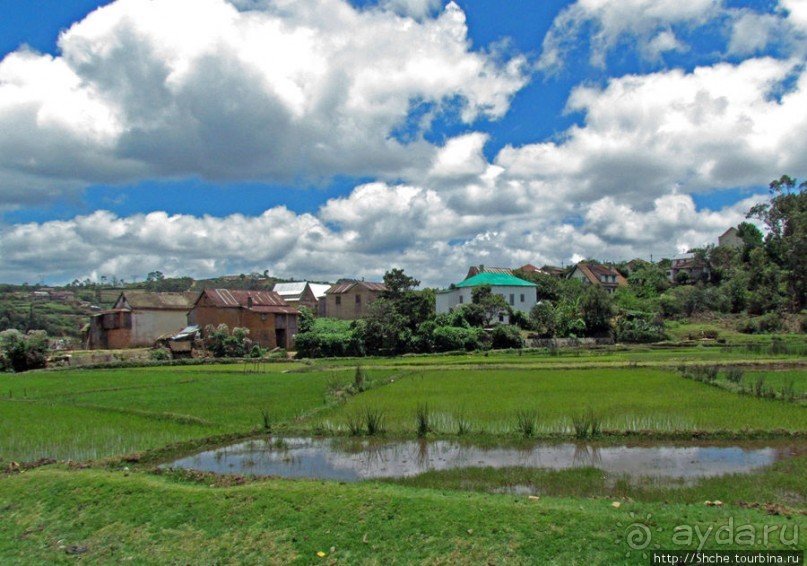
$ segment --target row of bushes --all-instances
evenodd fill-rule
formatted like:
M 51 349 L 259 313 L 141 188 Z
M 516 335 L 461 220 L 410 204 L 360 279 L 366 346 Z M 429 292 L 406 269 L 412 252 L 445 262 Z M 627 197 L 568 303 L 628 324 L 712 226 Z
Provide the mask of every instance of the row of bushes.
M 507 325 L 498 325 L 490 331 L 478 327 L 437 325 L 430 322 L 422 324 L 414 334 L 405 329 L 401 332 L 403 340 L 399 340 L 399 347 L 407 351 L 420 353 L 485 350 L 490 349 L 522 348 L 525 344 L 518 327 Z M 375 353 L 367 343 L 367 338 L 361 326 L 347 321 L 339 321 L 328 319 L 318 319 L 309 331 L 298 334 L 295 338 L 295 347 L 299 356 L 315 358 L 326 357 L 362 356 Z

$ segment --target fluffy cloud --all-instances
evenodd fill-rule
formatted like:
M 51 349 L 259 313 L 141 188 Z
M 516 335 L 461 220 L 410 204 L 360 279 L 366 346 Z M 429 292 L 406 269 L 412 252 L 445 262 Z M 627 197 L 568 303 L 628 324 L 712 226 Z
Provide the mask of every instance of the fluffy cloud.
M 103 275 L 129 279 L 157 269 L 169 275 L 215 276 L 220 274 L 269 270 L 273 275 L 334 280 L 348 275 L 378 279 L 392 266 L 402 267 L 428 285 L 443 286 L 461 279 L 470 264 L 517 266 L 526 263 L 568 263 L 576 256 L 618 260 L 651 254 L 671 256 L 681 248 L 711 243 L 726 227 L 740 222 L 753 201 L 745 201 L 718 211 L 697 211 L 690 195 L 672 195 L 658 198 L 651 209 L 643 213 L 614 197 L 603 197 L 587 208 L 577 208 L 578 215 L 574 221 L 553 213 L 543 202 L 524 198 L 522 214 L 466 214 L 454 209 L 448 196 L 461 196 L 471 189 L 457 189 L 457 195 L 445 195 L 424 187 L 375 183 L 359 186 L 348 196 L 328 201 L 316 214 L 296 214 L 280 206 L 255 217 L 233 215 L 222 218 L 155 213 L 120 217 L 101 211 L 69 220 L 17 225 L 0 235 L 0 280 L 21 282 L 29 277 L 22 274 L 42 273 L 45 265 L 50 282 Z M 523 183 L 520 190 L 526 196 L 533 188 Z
M 543 52 L 538 66 L 546 70 L 555 69 L 564 65 L 567 53 L 575 47 L 589 27 L 593 28 L 590 39 L 591 63 L 597 66 L 604 66 L 607 53 L 625 36 L 636 40 L 640 52 L 650 59 L 657 59 L 662 52 L 684 49 L 683 45 L 676 38 L 670 26 L 699 26 L 720 14 L 721 0 L 692 0 L 684 2 L 677 0 L 579 0 L 572 5 L 564 9 L 554 22 L 543 42 Z
M 505 148 L 496 159 L 496 164 L 504 168 L 510 176 L 532 181 L 543 180 L 552 186 L 564 186 L 563 198 L 578 202 L 592 202 L 602 196 L 617 195 L 634 208 L 645 209 L 675 186 L 686 193 L 765 184 L 781 170 L 803 175 L 807 158 L 807 143 L 798 134 L 807 128 L 807 73 L 792 62 L 763 58 L 748 60 L 738 65 L 723 64 L 699 68 L 690 73 L 677 70 L 640 76 L 628 76 L 611 80 L 605 88 L 582 86 L 574 90 L 568 102 L 569 111 L 584 113 L 585 125 L 572 127 L 561 142 L 548 142 Z M 788 89 L 783 86 L 796 79 Z
M 0 63 L 0 207 L 38 199 L 45 193 L 98 182 L 114 183 L 149 177 L 199 176 L 218 180 L 238 178 L 288 182 L 301 177 L 311 181 L 338 174 L 396 176 L 433 157 L 433 147 L 420 137 L 429 127 L 429 120 L 412 121 L 412 105 L 429 105 L 432 113 L 455 111 L 469 124 L 481 116 L 496 118 L 504 114 L 514 93 L 526 83 L 523 58 L 501 62 L 484 53 L 471 51 L 464 13 L 452 2 L 436 17 L 425 17 L 435 6 L 431 1 L 387 1 L 388 9 L 356 10 L 343 0 L 280 0 L 231 4 L 223 0 L 119 0 L 94 12 L 61 35 L 59 58 L 18 50 Z M 395 132 L 403 128 L 410 132 L 406 140 L 396 139 Z M 393 6 L 399 13 L 419 16 L 419 21 L 393 12 Z

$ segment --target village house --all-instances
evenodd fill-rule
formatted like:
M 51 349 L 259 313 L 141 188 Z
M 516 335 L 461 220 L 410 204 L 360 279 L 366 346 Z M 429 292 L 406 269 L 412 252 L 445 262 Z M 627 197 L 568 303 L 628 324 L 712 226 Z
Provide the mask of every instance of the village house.
M 122 349 L 152 346 L 157 339 L 167 334 L 174 333 L 186 326 L 187 313 L 198 297 L 200 293 L 156 293 L 144 291 L 133 290 L 120 293 L 112 308 L 91 317 L 84 345 L 88 349 Z
M 673 283 L 694 283 L 708 276 L 709 274 L 708 266 L 703 261 L 698 259 L 694 253 L 684 253 L 674 256 L 671 260 L 670 268 L 667 272 L 669 280 Z
M 291 306 L 296 307 L 305 307 L 309 309 L 314 313 L 318 313 L 319 306 L 319 302 L 331 286 L 327 284 L 317 284 L 303 281 L 301 282 L 276 283 L 272 290 L 280 295 L 282 299 Z
M 297 332 L 299 311 L 287 304 L 275 291 L 232 290 L 222 289 L 206 289 L 196 300 L 187 316 L 187 325 L 198 325 L 203 329 L 210 325 L 217 327 L 223 323 L 231 330 L 237 327 L 247 328 L 249 332 L 249 339 L 255 344 L 268 349 L 278 348 L 291 349 L 293 345 L 293 339 Z
M 437 314 L 449 312 L 453 309 L 472 302 L 472 294 L 474 289 L 485 285 L 489 285 L 493 294 L 501 295 L 512 309 L 528 315 L 533 306 L 537 303 L 537 285 L 506 273 L 483 272 L 470 277 L 446 290 L 438 291 L 436 295 L 436 310 Z M 509 325 L 509 318 L 506 313 L 500 313 L 499 322 Z
M 587 284 L 595 285 L 604 289 L 608 294 L 612 294 L 620 287 L 624 287 L 628 286 L 628 282 L 623 275 L 613 268 L 605 265 L 583 262 L 579 262 L 569 276 L 570 279 L 577 279 Z
M 335 284 L 326 291 L 325 296 L 321 301 L 320 314 L 326 317 L 344 320 L 357 320 L 365 314 L 368 306 L 387 290 L 386 286 L 382 283 L 357 281 Z
M 731 227 L 718 237 L 718 245 L 720 246 L 732 248 L 742 248 L 744 244 L 738 229 L 734 227 Z

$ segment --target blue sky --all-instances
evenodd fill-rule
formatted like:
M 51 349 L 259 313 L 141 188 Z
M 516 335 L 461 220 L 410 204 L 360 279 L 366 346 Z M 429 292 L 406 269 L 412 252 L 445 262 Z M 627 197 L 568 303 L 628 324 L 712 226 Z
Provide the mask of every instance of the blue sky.
M 81 0 L 0 2 L 0 282 L 59 282 L 103 276 L 135 280 L 154 270 L 198 277 L 267 270 L 275 276 L 333 280 L 351 276 L 379 279 L 390 267 L 401 267 L 431 286 L 459 281 L 470 265 L 566 264 L 587 257 L 613 260 L 670 256 L 686 248 L 710 244 L 766 194 L 766 183 L 782 174 L 807 178 L 807 71 L 807 0 L 738 1 L 720 0 L 594 0 L 491 3 L 479 0 L 296 0 Z

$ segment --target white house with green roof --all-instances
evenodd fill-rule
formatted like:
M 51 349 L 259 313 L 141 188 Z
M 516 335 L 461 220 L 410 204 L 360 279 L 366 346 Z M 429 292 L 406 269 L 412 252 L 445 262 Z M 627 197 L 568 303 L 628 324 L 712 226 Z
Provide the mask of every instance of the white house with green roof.
M 537 293 L 535 284 L 506 273 L 496 273 L 482 272 L 459 283 L 446 290 L 438 291 L 436 295 L 436 313 L 446 313 L 453 309 L 472 302 L 472 289 L 485 285 L 489 285 L 493 293 L 503 296 L 508 305 L 513 309 L 528 315 L 533 306 L 537 303 Z M 505 324 L 509 322 L 507 315 L 503 313 L 499 320 Z

